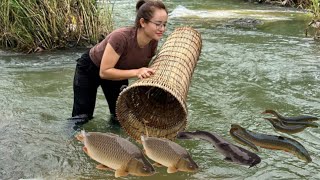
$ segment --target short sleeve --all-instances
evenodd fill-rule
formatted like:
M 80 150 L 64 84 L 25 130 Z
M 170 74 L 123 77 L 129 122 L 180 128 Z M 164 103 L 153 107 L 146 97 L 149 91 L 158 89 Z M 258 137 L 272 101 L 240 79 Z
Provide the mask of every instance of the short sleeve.
M 152 58 L 155 54 L 156 55 L 157 48 L 158 44 L 158 41 L 153 40 L 152 44 L 151 45 L 151 56 Z
M 111 34 L 110 35 L 108 42 L 113 48 L 119 56 L 123 54 L 123 53 L 126 48 L 127 44 L 127 40 L 123 34 L 119 32 L 115 32 Z

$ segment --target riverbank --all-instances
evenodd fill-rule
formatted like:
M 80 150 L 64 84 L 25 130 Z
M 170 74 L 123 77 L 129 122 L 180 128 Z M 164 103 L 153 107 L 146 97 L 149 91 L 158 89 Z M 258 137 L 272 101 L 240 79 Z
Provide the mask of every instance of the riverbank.
M 288 7 L 292 7 L 306 10 L 307 9 L 309 8 L 312 3 L 311 1 L 307 0 L 247 0 L 248 2 L 257 3 L 261 3 L 274 5 Z
M 2 0 L 0 4 L 0 47 L 4 49 L 31 53 L 46 50 L 50 50 L 62 48 L 67 48 L 79 46 L 83 47 L 93 45 L 97 43 L 113 30 L 112 11 L 112 4 L 107 0 L 102 0 L 98 2 L 94 1 L 85 1 L 81 0 L 65 1 L 58 0 L 46 1 L 27 1 L 23 3 L 15 0 Z

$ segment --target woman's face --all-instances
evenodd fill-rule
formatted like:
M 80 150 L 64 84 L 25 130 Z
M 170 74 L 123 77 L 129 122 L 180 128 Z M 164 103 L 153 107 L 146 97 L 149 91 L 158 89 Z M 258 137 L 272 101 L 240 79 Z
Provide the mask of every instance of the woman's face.
M 166 29 L 166 25 L 168 17 L 168 15 L 164 9 L 156 9 L 154 12 L 153 17 L 149 20 L 145 20 L 144 23 L 144 29 L 147 36 L 151 39 L 157 40 L 157 41 L 161 39 Z

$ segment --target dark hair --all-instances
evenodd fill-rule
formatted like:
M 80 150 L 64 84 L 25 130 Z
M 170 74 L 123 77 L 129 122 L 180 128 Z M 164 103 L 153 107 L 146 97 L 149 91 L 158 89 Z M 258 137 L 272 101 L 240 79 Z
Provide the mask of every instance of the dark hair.
M 168 12 L 165 6 L 162 1 L 158 0 L 139 0 L 136 5 L 136 11 L 137 13 L 135 23 L 135 27 L 141 28 L 140 21 L 141 17 L 142 18 L 148 21 L 149 20 L 153 17 L 154 11 L 157 9 L 164 9 L 168 15 Z

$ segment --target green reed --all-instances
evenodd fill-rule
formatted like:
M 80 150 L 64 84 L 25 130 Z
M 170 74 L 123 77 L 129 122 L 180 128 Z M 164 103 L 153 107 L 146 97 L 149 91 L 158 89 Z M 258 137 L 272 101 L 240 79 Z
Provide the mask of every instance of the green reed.
M 313 15 L 313 19 L 316 20 L 320 20 L 320 13 L 319 0 L 309 0 L 311 1 L 310 8 L 309 8 Z
M 98 42 L 113 29 L 112 16 L 112 5 L 108 0 L 96 2 L 96 0 L 26 0 L 22 1 L 18 0 L 1 0 L 0 5 L 0 47 L 27 52 L 31 50 L 32 51 L 37 47 L 42 47 L 49 50 L 50 49 L 65 48 L 77 46 L 91 46 Z

